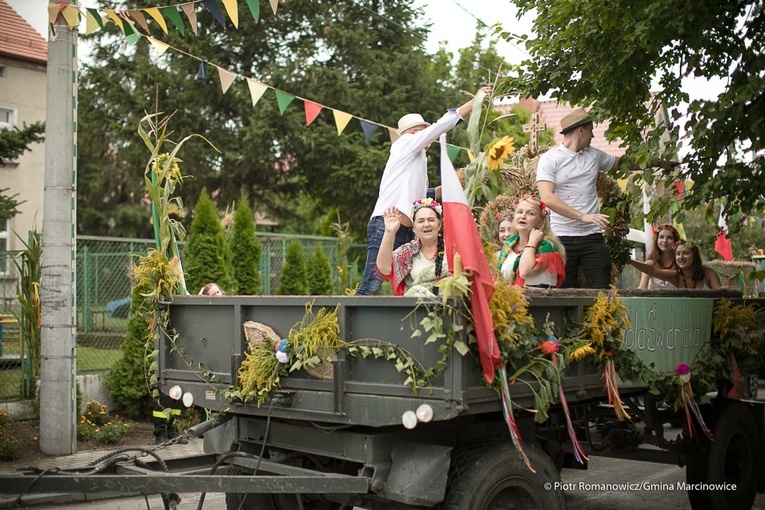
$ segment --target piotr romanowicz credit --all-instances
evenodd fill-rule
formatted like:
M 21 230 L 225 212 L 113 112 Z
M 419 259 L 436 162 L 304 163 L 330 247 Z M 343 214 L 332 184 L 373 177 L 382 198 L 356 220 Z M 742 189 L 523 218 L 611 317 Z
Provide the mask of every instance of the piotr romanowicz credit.
M 736 491 L 736 484 L 726 483 L 713 484 L 703 483 L 698 483 L 692 484 L 682 481 L 674 483 L 641 482 L 637 483 L 590 483 L 581 481 L 576 483 L 555 482 L 550 488 L 554 490 L 591 491 L 697 491 Z

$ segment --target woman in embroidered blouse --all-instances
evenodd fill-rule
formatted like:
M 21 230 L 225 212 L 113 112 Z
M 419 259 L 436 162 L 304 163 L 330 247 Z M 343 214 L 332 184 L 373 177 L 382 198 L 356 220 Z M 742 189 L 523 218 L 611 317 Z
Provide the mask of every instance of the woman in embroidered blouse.
M 674 226 L 667 224 L 659 226 L 653 236 L 652 245 L 653 247 L 647 258 L 646 263 L 655 268 L 670 270 L 677 270 L 675 254 L 675 248 L 677 244 L 681 239 L 679 234 Z M 653 277 L 646 273 L 642 273 L 640 283 L 638 288 L 643 289 L 654 289 L 671 288 L 672 284 L 669 282 L 656 277 Z
M 416 240 L 401 246 L 393 252 L 395 235 L 399 227 L 399 215 L 396 207 L 390 207 L 384 211 L 385 232 L 383 236 L 377 258 L 377 266 L 380 273 L 391 281 L 395 295 L 434 297 L 436 293 L 433 284 L 449 272 L 444 258 L 443 239 L 441 235 L 442 219 L 442 206 L 434 200 L 427 198 L 413 202 L 413 228 Z
M 659 269 L 644 263 L 633 260 L 629 263 L 642 272 L 670 283 L 677 288 L 706 290 L 711 289 L 718 289 L 722 287 L 719 275 L 710 266 L 704 265 L 702 256 L 699 248 L 695 243 L 681 240 L 676 247 L 675 253 L 676 269 Z
M 550 230 L 549 209 L 535 195 L 523 196 L 516 202 L 513 227 L 516 233 L 505 241 L 500 251 L 498 265 L 500 276 L 518 286 L 553 288 L 560 287 L 565 278 L 565 251 L 559 240 Z

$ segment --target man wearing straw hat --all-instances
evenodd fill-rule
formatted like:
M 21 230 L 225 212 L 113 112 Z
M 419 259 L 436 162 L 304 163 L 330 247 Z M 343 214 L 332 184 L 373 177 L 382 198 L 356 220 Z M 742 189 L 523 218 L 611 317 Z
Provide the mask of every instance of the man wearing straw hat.
M 582 108 L 576 108 L 561 120 L 561 133 L 565 138 L 560 145 L 542 154 L 537 169 L 537 185 L 541 198 L 552 212 L 550 217 L 552 230 L 560 239 L 566 250 L 566 276 L 562 288 L 577 287 L 579 270 L 583 273 L 588 288 L 607 288 L 610 284 L 611 258 L 603 237 L 603 231 L 609 224 L 608 216 L 600 213 L 596 185 L 598 172 L 610 170 L 618 165 L 619 159 L 591 146 L 594 124 L 587 111 Z
M 472 99 L 456 109 L 450 109 L 434 124 L 427 123 L 420 114 L 414 113 L 405 114 L 399 121 L 396 133 L 400 136 L 392 144 L 380 185 L 378 197 L 369 221 L 367 230 L 368 240 L 368 250 L 363 280 L 355 295 L 377 295 L 383 280 L 376 267 L 377 255 L 385 229 L 383 215 L 385 209 L 394 205 L 398 210 L 402 224 L 396 235 L 394 249 L 413 239 L 411 212 L 411 205 L 415 200 L 427 197 L 438 199 L 440 194 L 440 188 L 428 189 L 427 164 L 426 150 L 431 143 L 450 130 L 471 113 L 475 97 L 483 95 L 482 100 L 490 96 L 491 87 L 484 87 L 479 90 Z

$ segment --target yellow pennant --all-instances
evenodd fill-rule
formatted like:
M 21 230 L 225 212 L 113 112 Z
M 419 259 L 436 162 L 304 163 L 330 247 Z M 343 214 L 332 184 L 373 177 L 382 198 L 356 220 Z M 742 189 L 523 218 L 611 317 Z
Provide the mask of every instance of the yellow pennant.
M 232 22 L 237 29 L 238 27 L 238 7 L 237 0 L 221 0 Z
M 90 12 L 86 10 L 85 14 L 86 18 L 86 30 L 85 34 L 88 35 L 100 28 L 100 26 L 96 19 Z
M 191 28 L 195 35 L 198 35 L 198 31 L 197 20 L 195 9 L 195 4 L 196 3 L 192 2 L 181 4 L 181 6 L 183 11 L 186 15 L 189 21 Z
M 276 14 L 278 6 L 279 0 L 269 0 L 270 4 L 274 14 Z
M 221 84 L 222 92 L 225 94 L 237 76 L 237 74 L 229 71 L 220 67 L 216 66 L 218 70 Z
M 164 18 L 161 13 L 157 7 L 152 7 L 145 9 L 145 12 L 151 16 L 160 26 L 166 35 L 168 33 L 168 29 Z
M 62 14 L 70 30 L 78 26 L 80 22 L 80 12 L 76 7 L 72 5 L 68 5 L 62 10 Z
M 108 16 L 118 27 L 123 33 L 124 35 L 124 27 L 122 23 L 121 18 L 117 15 L 115 11 L 110 9 L 103 10 Z
M 247 83 L 251 94 L 252 100 L 252 104 L 254 107 L 269 87 L 262 83 L 252 79 L 247 78 Z
M 166 52 L 169 47 L 169 45 L 151 37 L 146 36 L 159 55 L 163 55 Z
M 59 12 L 59 7 L 58 5 L 53 3 L 49 3 L 48 6 L 49 24 L 55 25 L 56 23 L 56 19 Z
M 333 110 L 333 113 L 337 128 L 338 134 L 339 135 L 341 134 L 351 119 L 353 115 L 337 110 Z

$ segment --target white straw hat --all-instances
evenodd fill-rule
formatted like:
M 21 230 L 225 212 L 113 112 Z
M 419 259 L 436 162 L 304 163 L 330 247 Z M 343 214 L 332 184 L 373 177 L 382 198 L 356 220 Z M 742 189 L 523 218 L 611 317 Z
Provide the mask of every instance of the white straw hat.
M 417 126 L 424 126 L 426 127 L 432 125 L 429 123 L 424 121 L 423 117 L 419 114 L 415 113 L 410 113 L 403 116 L 398 122 L 398 128 L 395 132 L 399 135 L 401 135 L 407 130 Z

